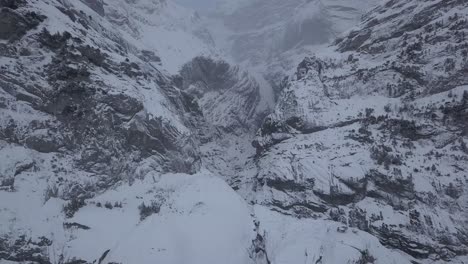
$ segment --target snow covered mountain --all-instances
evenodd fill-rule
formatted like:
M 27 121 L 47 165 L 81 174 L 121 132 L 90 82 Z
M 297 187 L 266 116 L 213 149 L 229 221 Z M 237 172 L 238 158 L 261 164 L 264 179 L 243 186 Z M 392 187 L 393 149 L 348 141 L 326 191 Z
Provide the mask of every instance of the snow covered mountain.
M 352 1 L 333 0 L 321 1 L 317 0 L 313 1 L 298 0 L 286 1 L 276 1 L 257 0 L 245 3 L 225 18 L 225 24 L 234 33 L 231 47 L 232 53 L 238 61 L 248 61 L 253 64 L 264 64 L 266 59 L 270 59 L 286 51 L 310 45 L 317 45 L 329 43 L 336 35 L 348 29 L 357 23 L 364 12 L 377 2 L 372 0 Z
M 104 7 L 106 19 L 121 30 L 125 39 L 132 39 L 131 44 L 142 50 L 157 50 L 157 55 L 161 60 L 164 65 L 164 69 L 173 74 L 177 73 L 180 67 L 194 57 L 199 55 L 216 56 L 217 52 L 214 46 L 213 40 L 209 32 L 203 26 L 197 13 L 176 4 L 172 1 L 156 0 L 136 0 L 134 1 L 124 0 L 118 1 L 106 1 Z
M 192 263 L 211 262 L 216 258 L 201 250 L 207 245 L 198 243 L 201 248 L 188 250 L 185 257 L 174 251 L 196 235 L 181 231 L 180 236 L 155 249 L 153 245 L 146 249 L 160 255 L 154 259 L 149 252 L 141 259 L 137 258 L 140 247 L 133 247 L 121 255 L 116 254 L 123 237 L 133 234 L 135 239 L 139 239 L 137 232 L 147 233 L 146 228 L 140 228 L 144 218 L 159 211 L 164 212 L 163 199 L 175 218 L 183 207 L 170 209 L 178 200 L 186 206 L 187 220 L 195 220 L 192 205 L 200 209 L 198 222 L 185 230 L 199 232 L 223 223 L 224 219 L 232 219 L 233 224 L 250 231 L 254 227 L 246 206 L 225 183 L 204 172 L 198 177 L 201 166 L 201 143 L 222 136 L 220 129 L 260 122 L 260 91 L 257 82 L 237 68 L 223 63 L 207 66 L 225 74 L 214 83 L 206 83 L 205 100 L 191 87 L 200 81 L 198 76 L 183 70 L 180 75 L 171 75 L 195 56 L 208 55 L 217 58 L 208 36 L 197 23 L 196 16 L 171 2 L 150 0 L 132 1 L 45 1 L 1 1 L 0 38 L 1 67 L 0 78 L 1 93 L 0 130 L 0 209 L 0 262 L 66 263 L 117 262 L 141 263 L 158 260 L 168 263 L 187 263 L 196 251 L 200 258 Z M 234 254 L 233 263 L 242 262 L 251 243 L 250 233 L 235 235 L 240 254 Z M 225 196 L 240 210 L 230 210 L 230 217 L 219 204 L 205 205 Z M 225 254 L 231 245 L 230 240 L 220 241 L 226 235 L 217 231 L 207 243 L 225 244 Z M 247 102 L 251 105 L 242 119 L 234 120 L 233 113 Z M 225 104 L 227 112 L 210 115 L 210 107 L 219 108 L 228 95 L 232 101 Z M 170 177 L 167 187 L 155 183 L 165 173 L 186 173 Z M 228 190 L 215 198 L 210 194 L 205 198 L 197 196 L 199 186 L 205 192 Z M 187 195 L 185 188 L 193 192 L 194 198 L 175 198 L 180 194 Z M 151 181 L 150 187 L 139 183 L 144 179 Z M 115 218 L 121 219 L 113 225 L 108 224 Z M 214 215 L 206 215 L 205 210 L 213 211 Z M 220 218 L 205 222 L 213 216 Z M 176 224 L 168 219 L 167 225 Z M 214 80 L 212 76 L 206 76 L 207 80 Z M 183 188 L 177 193 L 174 187 Z
M 336 263 L 466 263 L 468 259 L 468 126 L 468 2 L 461 0 L 262 1 L 219 1 L 225 24 L 207 25 L 210 20 L 169 0 L 0 0 L 0 264 L 30 263 L 51 264 L 106 263 L 231 264 Z M 231 64 L 231 59 L 220 51 L 227 46 L 235 48 L 238 62 L 263 68 L 261 73 L 277 86 L 275 96 L 258 72 Z M 358 21 L 366 8 L 377 5 Z M 223 38 L 218 30 L 232 38 Z
M 377 4 L 381 0 L 362 0 L 354 1 L 332 0 L 294 0 L 284 1 L 278 0 L 224 1 L 220 0 L 217 11 L 213 11 L 206 25 L 213 34 L 214 41 L 227 54 L 231 56 L 235 62 L 240 64 L 266 79 L 273 88 L 275 93 L 275 98 L 279 95 L 281 82 L 290 72 L 298 61 L 306 55 L 310 56 L 327 45 L 339 35 L 358 23 L 365 12 Z
M 300 63 L 295 74 L 287 80 L 274 112 L 265 120 L 254 143 L 258 150 L 256 202 L 275 207 L 283 213 L 306 217 L 331 219 L 372 234 L 385 246 L 398 249 L 413 257 L 415 262 L 432 263 L 439 261 L 456 262 L 458 257 L 467 253 L 467 165 L 466 136 L 468 92 L 467 47 L 466 43 L 468 3 L 464 1 L 388 1 L 365 16 L 363 22 L 336 43 L 324 57 L 308 57 Z M 385 262 L 377 256 L 377 263 Z

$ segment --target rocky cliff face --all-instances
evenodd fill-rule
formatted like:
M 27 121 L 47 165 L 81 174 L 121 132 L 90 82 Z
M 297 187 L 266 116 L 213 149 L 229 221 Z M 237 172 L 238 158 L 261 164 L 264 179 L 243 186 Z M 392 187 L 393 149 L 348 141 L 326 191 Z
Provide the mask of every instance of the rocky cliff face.
M 313 45 L 319 45 L 327 43 L 334 39 L 337 34 L 342 32 L 358 22 L 362 14 L 378 1 L 366 0 L 352 2 L 339 0 L 313 1 L 296 0 L 290 1 L 270 1 L 256 0 L 243 3 L 235 11 L 231 11 L 225 18 L 225 25 L 233 31 L 232 40 L 232 53 L 237 60 L 255 65 L 265 65 L 267 61 L 273 62 L 284 52 L 300 49 L 302 47 Z
M 181 243 L 191 247 L 198 244 L 200 248 L 187 251 L 187 258 L 195 263 L 210 262 L 229 253 L 234 242 L 241 252 L 232 258 L 233 263 L 247 263 L 253 259 L 253 221 L 244 202 L 222 181 L 206 173 L 202 167 L 220 168 L 216 161 L 217 151 L 227 151 L 225 147 L 213 148 L 220 142 L 230 144 L 258 125 L 265 112 L 257 81 L 247 73 L 223 61 L 195 55 L 213 55 L 209 33 L 200 26 L 196 15 L 171 2 L 161 1 L 1 1 L 0 38 L 0 96 L 0 206 L 2 211 L 0 222 L 0 262 L 13 263 L 137 263 L 159 260 L 163 262 L 186 261 L 176 252 L 165 255 L 165 251 L 178 250 Z M 165 236 L 158 250 L 159 257 L 154 257 L 154 244 L 148 242 L 148 253 L 134 254 L 142 247 L 124 246 L 119 250 L 125 232 L 129 240 Z M 156 214 L 172 216 L 173 220 L 146 231 L 141 225 Z M 206 242 L 225 247 L 217 255 L 206 252 Z M 204 232 L 199 243 L 186 243 L 196 236 L 194 232 Z M 230 204 L 229 213 L 218 211 L 223 209 L 216 201 Z M 198 197 L 196 187 L 207 193 L 207 197 Z M 169 175 L 166 183 L 160 183 L 161 175 Z M 207 236 L 217 224 L 219 231 Z M 195 226 L 187 225 L 181 213 Z M 231 228 L 225 229 L 226 221 L 233 223 Z M 183 229 L 175 239 L 172 232 Z M 86 211 L 98 209 L 97 215 Z M 201 252 L 197 261 L 194 252 Z M 175 228 L 166 235 L 160 233 Z M 235 233 L 224 232 L 233 229 Z
M 8 22 L 15 24 L 24 22 L 25 32 L 18 36 L 18 29 L 6 34 L 7 43 L 3 44 L 2 71 L 1 75 L 2 91 L 2 140 L 9 144 L 18 144 L 41 153 L 58 153 L 72 162 L 73 166 L 95 175 L 104 186 L 134 172 L 137 164 L 148 161 L 164 171 L 194 172 L 198 169 L 196 149 L 192 137 L 185 126 L 186 121 L 182 113 L 189 109 L 189 103 L 174 86 L 172 80 L 150 63 L 138 58 L 140 51 L 129 51 L 122 42 L 104 37 L 95 38 L 103 28 L 94 19 L 101 19 L 81 12 L 66 4 L 42 2 L 12 9 L 7 7 L 2 9 Z M 50 32 L 59 22 L 70 26 L 66 31 Z M 34 8 L 38 11 L 27 11 Z
M 388 1 L 366 15 L 362 24 L 334 44 L 335 56 L 307 58 L 297 67 L 297 71 L 286 83 L 274 112 L 265 120 L 254 143 L 258 151 L 257 199 L 262 203 L 276 207 L 280 211 L 298 216 L 330 219 L 365 231 L 377 237 L 384 246 L 401 250 L 420 262 L 430 262 L 439 260 L 452 261 L 467 252 L 466 235 L 466 161 L 468 157 L 466 151 L 467 89 L 466 22 L 467 4 L 462 1 Z
M 0 142 L 0 182 L 2 206 L 0 245 L 0 262 L 67 263 L 87 263 L 97 259 L 101 264 L 105 248 L 96 255 L 80 252 L 81 246 L 73 245 L 74 230 L 90 230 L 91 226 L 70 220 L 80 209 L 92 203 L 107 208 L 122 208 L 121 202 L 91 202 L 94 197 L 123 184 L 130 184 L 148 177 L 154 179 L 157 174 L 176 173 L 193 174 L 199 171 L 201 166 L 200 143 L 213 136 L 200 134 L 199 130 L 216 130 L 217 126 L 234 129 L 252 123 L 254 119 L 258 100 L 258 83 L 227 64 L 209 65 L 215 75 L 207 75 L 208 84 L 202 92 L 209 99 L 205 101 L 198 97 L 203 96 L 186 87 L 177 87 L 178 77 L 166 73 L 173 65 L 165 66 L 167 53 L 149 46 L 148 33 L 161 38 L 184 33 L 185 38 L 197 39 L 197 43 L 204 43 L 198 28 L 185 29 L 186 20 L 178 20 L 184 13 L 164 1 L 1 1 L 0 38 Z M 236 109 L 227 110 L 227 114 L 217 118 L 213 106 L 218 108 L 230 93 L 237 96 Z M 145 205 L 135 205 L 144 215 L 158 212 L 160 205 L 151 200 Z M 185 69 L 182 73 L 184 86 L 190 82 L 196 83 L 204 76 L 190 74 Z M 242 119 L 237 120 L 232 112 L 243 105 L 250 105 Z M 35 227 L 23 222 L 35 218 L 39 224 Z M 52 204 L 59 205 L 50 211 L 42 209 Z M 177 43 L 178 39 L 170 38 L 165 43 Z M 62 220 L 50 222 L 48 217 L 57 217 Z M 110 243 L 104 243 L 95 248 L 108 247 Z M 218 94 L 209 94 L 218 89 Z M 70 250 L 57 249 L 63 246 Z
M 232 66 L 224 61 L 215 61 L 211 58 L 197 57 L 187 64 L 183 66 L 180 72 L 181 84 L 183 90 L 197 99 L 197 101 L 200 106 L 205 117 L 210 124 L 232 131 L 242 129 L 240 132 L 248 131 L 257 126 L 263 117 L 263 112 L 267 110 L 261 103 L 260 87 L 256 80 L 244 71 L 240 70 L 238 66 Z
M 154 0 L 0 1 L 0 263 L 204 263 L 389 263 L 466 263 L 468 254 L 468 195 L 466 191 L 468 164 L 468 96 L 467 61 L 468 3 L 459 0 L 409 1 L 385 1 L 364 16 L 362 22 L 316 55 L 303 58 L 288 77 L 273 64 L 271 74 L 280 79 L 276 106 L 270 111 L 263 83 L 244 70 L 219 58 L 212 41 L 199 16 L 169 1 Z M 290 62 L 303 52 L 295 45 L 310 44 L 319 38 L 333 38 L 330 34 L 356 18 L 358 11 L 375 1 L 359 1 L 363 6 L 351 6 L 347 1 L 254 2 L 253 6 L 292 17 L 290 27 L 275 24 L 271 16 L 253 17 L 250 9 L 242 9 L 236 14 L 251 17 L 262 30 L 278 25 L 273 34 L 284 31 L 284 41 L 276 41 Z M 338 22 L 327 24 L 331 16 L 339 16 Z
M 263 0 L 241 1 L 226 1 L 220 0 L 220 2 L 230 2 L 224 5 L 213 19 L 213 23 L 208 23 L 209 27 L 213 29 L 215 42 L 226 51 L 236 62 L 249 68 L 267 80 L 274 90 L 276 100 L 282 88 L 281 81 L 290 74 L 292 69 L 296 66 L 297 62 L 306 55 L 311 55 L 330 43 L 340 34 L 348 30 L 359 22 L 363 14 L 377 4 L 380 0 L 361 0 L 357 1 L 329 0 L 320 0 L 308 1 L 304 0 L 282 1 L 267 1 Z

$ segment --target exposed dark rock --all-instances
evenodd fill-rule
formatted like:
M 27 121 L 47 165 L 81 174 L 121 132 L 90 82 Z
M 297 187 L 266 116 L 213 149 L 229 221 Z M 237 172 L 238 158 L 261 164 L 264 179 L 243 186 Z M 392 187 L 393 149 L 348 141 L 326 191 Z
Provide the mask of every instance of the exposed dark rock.
M 468 120 L 468 92 L 465 91 L 460 101 L 455 101 L 457 102 L 447 104 L 443 107 L 442 111 L 444 115 L 445 122 L 460 128 L 461 130 L 461 135 L 466 136 L 468 135 L 468 122 L 465 122 L 465 120 Z M 468 149 L 465 150 L 468 154 Z
M 80 224 L 75 222 L 69 223 L 70 222 L 66 222 L 63 224 L 64 228 L 71 229 L 69 228 L 74 228 L 86 230 L 92 229 L 91 228 L 85 225 Z
M 17 9 L 21 6 L 25 4 L 27 2 L 24 0 L 0 0 L 0 8 L 4 7 L 12 9 Z
M 344 52 L 348 51 L 357 50 L 371 37 L 371 30 L 366 30 L 361 32 L 357 31 L 353 31 L 349 33 L 346 40 L 338 44 L 339 48 L 340 51 Z
M 341 205 L 346 205 L 357 202 L 363 198 L 364 197 L 362 194 L 358 193 L 344 193 L 338 190 L 337 186 L 331 186 L 330 189 L 330 193 L 328 194 L 321 191 L 314 191 L 314 194 L 321 198 L 324 201 L 329 204 L 334 206 Z
M 102 187 L 118 180 L 120 176 L 132 172 L 128 165 L 118 161 L 122 159 L 137 162 L 152 155 L 159 155 L 163 170 L 193 173 L 199 165 L 194 151 L 180 156 L 181 144 L 192 144 L 189 140 L 182 142 L 176 138 L 183 136 L 167 121 L 151 118 L 143 111 L 143 102 L 122 93 L 114 94 L 104 92 L 105 86 L 98 90 L 95 83 L 90 79 L 90 64 L 107 67 L 106 56 L 98 49 L 87 46 L 79 46 L 75 49 L 72 45 L 68 45 L 68 40 L 72 39 L 68 33 L 51 35 L 47 31 L 43 31 L 40 38 L 48 47 L 57 52 L 51 64 L 46 67 L 49 84 L 56 89 L 37 94 L 44 102 L 39 101 L 35 107 L 40 110 L 56 116 L 59 121 L 58 128 L 63 137 L 32 137 L 26 141 L 28 145 L 44 152 L 57 151 L 63 147 L 62 151 L 75 151 L 80 150 L 81 156 L 76 164 L 90 172 L 113 175 L 114 179 L 106 180 Z M 127 65 L 121 70 L 134 77 L 144 75 L 136 63 L 124 63 L 120 65 Z M 184 96 L 179 93 L 173 99 L 182 110 L 192 107 L 184 102 Z M 170 80 L 161 78 L 157 81 L 163 87 L 170 86 Z M 73 55 L 76 50 L 80 51 L 84 56 Z M 172 88 L 168 88 L 162 91 L 169 93 Z M 127 156 L 134 157 L 128 160 Z
M 17 55 L 17 50 L 16 48 L 4 43 L 0 43 L 0 56 L 3 57 L 13 57 Z
M 273 179 L 266 179 L 266 185 L 277 190 L 287 192 L 291 191 L 292 192 L 303 192 L 307 190 L 312 190 L 314 186 L 315 182 L 314 179 L 308 179 L 303 182 L 297 182 L 293 180 Z
M 15 171 L 14 176 L 16 176 L 35 167 L 36 163 L 37 162 L 32 161 L 32 162 L 21 163 L 17 165 Z
M 86 203 L 84 199 L 82 198 L 72 198 L 65 206 L 64 204 L 63 210 L 67 218 L 72 218 L 77 211 L 86 205 Z M 74 196 L 77 197 L 79 196 Z
M 376 234 L 382 244 L 388 247 L 395 248 L 407 253 L 415 258 L 420 259 L 427 259 L 430 255 L 435 253 L 435 249 L 430 245 L 423 244 L 407 236 L 400 231 L 394 230 L 384 224 L 379 228 L 373 228 L 372 233 Z
M 246 72 L 242 71 L 238 66 L 233 66 L 225 61 L 200 56 L 193 59 L 182 67 L 180 71 L 180 77 L 176 78 L 179 87 L 192 97 L 198 100 L 198 104 L 203 113 L 205 120 L 213 126 L 217 127 L 228 133 L 237 133 L 254 128 L 263 116 L 263 114 L 256 111 L 260 100 L 259 84 Z
M 13 191 L 14 189 L 15 178 L 13 177 L 9 177 L 7 178 L 2 178 L 0 181 L 0 190 L 6 190 Z
M 301 133 L 304 134 L 311 134 L 326 130 L 332 128 L 343 127 L 360 121 L 360 119 L 353 119 L 348 121 L 340 122 L 333 124 L 329 126 L 318 126 L 314 125 L 310 126 L 305 125 L 303 120 L 298 117 L 291 117 L 285 121 L 276 119 L 269 116 L 264 119 L 264 120 L 260 128 L 257 132 L 257 138 L 252 142 L 252 146 L 257 149 L 257 154 L 260 155 L 271 147 L 286 140 L 290 138 L 295 134 Z
M 93 10 L 101 16 L 105 16 L 104 1 L 102 0 L 80 0 Z
M 288 128 L 284 123 L 279 120 L 275 120 L 269 117 L 267 117 L 259 130 L 259 134 L 262 136 L 270 135 L 274 133 L 285 133 L 289 132 Z
M 99 48 L 94 48 L 88 45 L 84 46 L 82 46 L 78 47 L 78 49 L 84 57 L 88 59 L 91 63 L 99 67 L 103 67 L 104 66 L 108 67 L 105 62 L 106 58 L 107 58 L 107 54 L 103 53 Z
M 397 177 L 393 176 L 385 175 L 381 173 L 376 170 L 371 170 L 366 177 L 371 181 L 380 189 L 388 194 L 395 195 L 409 199 L 415 199 L 414 185 L 412 177 L 405 178 Z
M 294 132 L 294 128 L 290 126 L 286 123 L 281 120 L 277 120 L 267 116 L 263 122 L 260 128 L 257 133 L 257 138 L 252 142 L 252 146 L 257 149 L 257 154 L 261 154 L 272 146 L 281 142 L 289 138 L 286 134 L 290 134 Z M 275 134 L 280 135 L 285 135 L 283 136 L 274 136 Z M 295 125 L 297 124 L 294 122 L 289 122 Z M 301 122 L 298 123 L 301 124 Z
M 169 150 L 176 150 L 175 142 L 170 140 L 177 136 L 178 132 L 175 128 L 166 127 L 162 119 L 142 119 L 136 116 L 134 122 L 132 122 L 127 131 L 126 135 L 126 139 L 130 146 L 138 148 L 142 151 L 144 156 L 149 156 L 158 153 L 165 154 Z
M 72 260 L 68 260 L 63 263 L 65 264 L 90 264 L 90 263 L 84 260 L 75 258 L 70 259 Z
M 32 29 L 36 27 L 41 22 L 45 19 L 45 16 L 39 15 L 33 12 L 30 12 L 23 15 L 11 9 L 7 8 L 0 8 L 0 39 L 14 41 L 22 37 L 27 31 Z
M 133 62 L 121 62 L 120 67 L 120 69 L 123 73 L 132 78 L 137 78 L 141 76 L 145 76 L 145 74 L 141 71 L 140 67 L 137 63 Z
M 58 152 L 60 148 L 62 145 L 62 143 L 58 142 L 53 138 L 48 137 L 43 135 L 32 135 L 28 137 L 27 137 L 25 141 L 25 145 L 29 148 L 33 149 L 39 152 L 45 153 Z
M 389 131 L 392 135 L 397 136 L 401 136 L 407 138 L 411 140 L 416 140 L 429 138 L 432 135 L 426 134 L 421 133 L 419 128 L 414 121 L 405 120 L 397 119 L 386 119 L 384 124 L 381 125 L 379 129 Z
M 143 50 L 142 49 L 141 54 L 139 57 L 144 61 L 149 62 L 154 62 L 158 63 L 161 62 L 161 58 L 155 54 L 155 52 L 147 50 Z
M 371 132 L 367 129 L 365 125 L 362 126 L 362 127 L 358 129 L 357 134 L 355 130 L 352 130 L 348 136 L 345 137 L 359 142 L 365 144 L 370 144 L 374 143 L 374 139 L 372 137 L 372 132 Z
M 98 264 L 104 263 L 103 262 L 111 250 L 109 249 L 105 251 L 101 256 L 98 261 Z
M 371 149 L 371 158 L 376 161 L 378 165 L 384 165 L 386 169 L 389 169 L 390 164 L 391 165 L 398 166 L 402 165 L 402 159 L 399 154 L 393 153 L 393 149 L 390 147 L 384 145 L 381 145 L 377 146 L 373 146 Z
M 361 255 L 359 259 L 355 262 L 353 263 L 359 264 L 363 264 L 376 263 L 377 259 L 372 255 L 370 253 L 368 249 L 364 250 L 362 250 L 360 251 Z
M 67 41 L 71 39 L 71 37 L 72 37 L 70 33 L 65 31 L 66 32 L 60 33 L 58 32 L 52 35 L 46 28 L 44 28 L 38 37 L 39 37 L 39 42 L 46 47 L 47 47 L 52 50 L 55 51 L 67 45 Z
M 263 235 L 261 234 L 259 229 L 260 223 L 257 221 L 254 222 L 257 234 L 256 239 L 252 240 L 252 244 L 250 250 L 250 258 L 256 262 L 254 263 L 263 264 L 270 264 L 271 262 L 269 259 L 266 244 L 266 239 L 264 238 L 265 234 Z
M 102 102 L 108 105 L 113 108 L 117 112 L 127 116 L 132 117 L 143 109 L 143 104 L 139 101 L 136 99 L 126 95 L 122 94 L 108 94 L 103 97 Z
M 305 129 L 305 125 L 303 120 L 299 117 L 291 117 L 285 121 L 287 125 L 299 131 L 301 131 Z
M 460 185 L 458 186 L 452 183 L 450 183 L 445 189 L 445 194 L 449 196 L 454 199 L 458 199 L 463 193 L 463 186 Z
M 367 219 L 367 213 L 363 210 L 358 208 L 354 208 L 354 209 L 349 211 L 348 219 L 348 223 L 350 227 L 354 227 L 364 231 L 369 231 L 369 223 Z
M 148 205 L 147 205 L 143 202 L 144 203 L 140 204 L 138 208 L 140 213 L 140 221 L 142 221 L 151 215 L 159 213 L 160 211 L 161 204 L 155 201 L 153 201 Z
M 334 221 L 342 223 L 346 225 L 348 225 L 348 220 L 346 214 L 346 213 L 343 208 L 336 207 L 338 208 L 331 208 L 329 211 L 330 219 Z
M 16 99 L 19 101 L 24 101 L 29 103 L 32 105 L 36 105 L 40 104 L 40 98 L 37 97 L 32 94 L 28 93 L 29 92 L 18 91 L 18 92 L 16 95 Z
M 297 215 L 301 217 L 311 217 L 312 213 L 324 213 L 329 209 L 325 205 L 312 202 L 294 202 L 286 204 L 283 203 L 279 201 L 273 201 L 272 205 L 286 211 L 292 211 Z
M 315 57 L 307 57 L 298 65 L 297 70 L 297 74 L 299 74 L 298 79 L 300 79 L 307 73 L 312 70 L 315 71 L 316 71 L 320 74 L 321 74 L 323 67 L 323 62 L 319 59 Z M 306 71 L 301 73 L 301 69 L 305 69 Z
M 79 17 L 79 15 L 77 11 L 72 9 L 65 8 L 61 6 L 57 6 L 57 9 L 61 11 L 63 13 L 69 17 L 72 22 L 76 22 L 77 21 L 77 17 Z
M 227 62 L 221 61 L 215 61 L 211 58 L 199 57 L 195 57 L 190 64 L 184 65 L 181 71 L 181 75 L 184 81 L 183 88 L 186 89 L 193 83 L 203 83 L 205 89 L 221 89 L 226 86 L 230 87 L 236 83 L 229 77 L 231 68 Z
M 8 261 L 33 263 L 44 264 L 52 264 L 48 257 L 47 251 L 47 247 L 52 246 L 52 241 L 44 237 L 42 237 L 37 240 L 28 239 L 25 235 L 21 235 L 10 243 L 11 238 L 7 237 L 0 237 L 0 259 Z

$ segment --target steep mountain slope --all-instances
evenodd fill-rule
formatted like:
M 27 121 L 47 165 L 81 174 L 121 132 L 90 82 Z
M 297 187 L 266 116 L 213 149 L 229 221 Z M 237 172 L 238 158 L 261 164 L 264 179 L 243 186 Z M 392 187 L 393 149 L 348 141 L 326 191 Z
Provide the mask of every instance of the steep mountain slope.
M 254 65 L 260 63 L 264 64 L 265 60 L 286 51 L 309 45 L 315 45 L 327 43 L 334 38 L 337 33 L 342 32 L 358 22 L 361 15 L 377 1 L 368 0 L 351 2 L 338 0 L 318 1 L 306 1 L 302 0 L 286 1 L 265 1 L 259 0 L 244 4 L 242 7 L 227 16 L 225 22 L 226 26 L 234 32 L 232 43 L 232 54 L 240 61 L 248 61 Z
M 0 264 L 29 263 L 108 263 L 246 263 L 250 264 L 318 263 L 466 263 L 468 259 L 468 197 L 467 193 L 468 149 L 468 101 L 467 58 L 468 4 L 461 0 L 386 0 L 363 17 L 362 23 L 336 40 L 332 47 L 320 47 L 319 56 L 309 56 L 309 45 L 328 41 L 347 28 L 373 1 L 235 1 L 223 8 L 234 11 L 227 19 L 239 16 L 245 23 L 232 41 L 276 39 L 274 47 L 262 42 L 242 46 L 251 63 L 260 63 L 281 90 L 274 110 L 268 115 L 272 96 L 259 79 L 221 59 L 200 16 L 168 0 L 40 0 L 0 0 Z M 300 54 L 302 62 L 294 69 L 287 68 Z M 249 31 L 249 25 L 256 25 L 258 32 Z M 284 14 L 277 22 L 272 15 Z M 260 9 L 265 16 L 253 15 Z
M 409 260 L 425 263 L 443 262 L 464 263 L 468 251 L 467 234 L 467 159 L 468 82 L 467 77 L 467 24 L 468 4 L 464 1 L 387 1 L 366 15 L 361 25 L 341 39 L 320 57 L 308 57 L 298 66 L 295 74 L 286 81 L 274 113 L 267 117 L 254 142 L 258 152 L 257 194 L 253 199 L 261 204 L 272 206 L 284 213 L 304 217 L 334 220 L 374 235 L 388 248 L 395 248 L 410 255 Z M 384 260 L 377 255 L 377 264 Z
M 229 129 L 233 130 L 241 128 L 248 130 L 252 127 L 257 127 L 257 123 L 263 118 L 262 111 L 268 111 L 268 105 L 264 102 L 261 106 L 261 96 L 258 82 L 246 72 L 240 70 L 238 66 L 230 66 L 226 61 L 215 61 L 210 58 L 196 57 L 190 62 L 184 65 L 180 72 L 182 82 L 181 87 L 183 90 L 197 98 L 205 117 L 209 120 L 209 122 L 225 129 Z
M 238 63 L 265 78 L 273 87 L 276 98 L 281 90 L 279 84 L 301 58 L 306 54 L 312 54 L 335 39 L 337 35 L 349 29 L 358 23 L 362 15 L 381 0 L 365 0 L 353 1 L 331 0 L 317 0 L 309 1 L 303 0 L 281 1 L 277 0 L 273 1 L 260 0 L 244 1 L 221 1 L 218 11 L 214 12 L 206 24 L 213 34 L 216 44 L 221 47 Z
M 251 245 L 255 235 L 248 206 L 224 182 L 200 170 L 202 162 L 201 143 L 221 137 L 225 133 L 246 130 L 259 120 L 260 87 L 254 79 L 235 67 L 219 61 L 220 69 L 212 64 L 214 70 L 226 70 L 222 78 L 216 77 L 220 87 L 208 83 L 200 93 L 188 88 L 200 80 L 184 71 L 178 76 L 169 75 L 196 56 L 206 54 L 214 56 L 208 35 L 198 25 L 193 14 L 171 2 L 150 0 L 130 1 L 1 1 L 0 38 L 0 192 L 0 263 L 110 263 L 114 262 L 145 263 L 156 260 L 168 263 L 213 263 L 221 258 L 236 263 L 248 263 Z M 209 107 L 221 107 L 226 101 L 226 95 L 232 100 L 232 109 L 214 116 L 210 114 Z M 247 101 L 250 106 L 241 120 L 234 120 L 233 111 L 245 106 Z M 189 240 L 216 229 L 215 233 L 199 242 Z M 136 246 L 131 245 L 141 239 L 149 244 L 141 255 L 143 242 Z M 213 244 L 221 247 L 216 254 L 208 254 Z M 156 240 L 164 244 L 152 245 L 157 236 L 165 237 Z M 166 220 L 151 216 L 159 212 Z M 230 204 L 228 212 L 220 203 Z M 233 224 L 224 229 L 226 221 Z
M 135 1 L 122 0 L 118 1 L 106 1 L 105 6 L 105 17 L 115 26 L 129 35 L 123 35 L 127 39 L 132 39 L 131 44 L 143 49 L 157 51 L 157 55 L 161 60 L 166 70 L 173 74 L 177 73 L 180 67 L 195 56 L 204 55 L 211 55 L 216 56 L 217 53 L 211 36 L 207 29 L 203 27 L 200 17 L 194 12 L 177 5 L 173 1 L 153 0 L 139 0 Z
M 195 171 L 197 166 L 193 167 L 196 156 L 193 143 L 182 113 L 188 106 L 178 90 L 171 85 L 172 80 L 155 67 L 152 61 L 146 62 L 138 57 L 143 51 L 135 48 L 129 49 L 130 45 L 103 19 L 80 12 L 67 4 L 47 2 L 29 3 L 29 4 L 16 10 L 2 9 L 3 13 L 12 14 L 12 21 L 33 17 L 42 21 L 18 40 L 6 35 L 7 41 L 15 43 L 14 49 L 9 43 L 3 43 L 2 72 L 2 97 L 3 101 L 2 122 L 2 135 L 7 142 L 26 145 L 30 149 L 44 153 L 59 152 L 77 154 L 76 161 L 81 167 L 99 174 L 118 175 L 125 171 L 125 162 L 141 162 L 147 158 L 154 159 L 154 154 L 159 154 L 155 161 L 162 165 L 162 170 L 178 170 L 169 163 L 178 156 L 188 162 L 181 171 Z M 114 38 L 102 37 L 102 31 Z M 81 8 L 87 7 L 76 3 Z

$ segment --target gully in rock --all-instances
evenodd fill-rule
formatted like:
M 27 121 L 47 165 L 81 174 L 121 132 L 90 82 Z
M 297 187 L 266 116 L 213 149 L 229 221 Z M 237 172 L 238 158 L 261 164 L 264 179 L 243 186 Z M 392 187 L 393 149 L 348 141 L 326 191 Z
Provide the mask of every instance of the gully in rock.
M 134 263 L 199 264 L 280 264 L 284 263 L 327 264 L 425 264 L 468 263 L 468 37 L 468 2 L 463 0 L 323 0 L 319 1 L 295 0 L 0 0 L 0 264 L 127 264 Z

